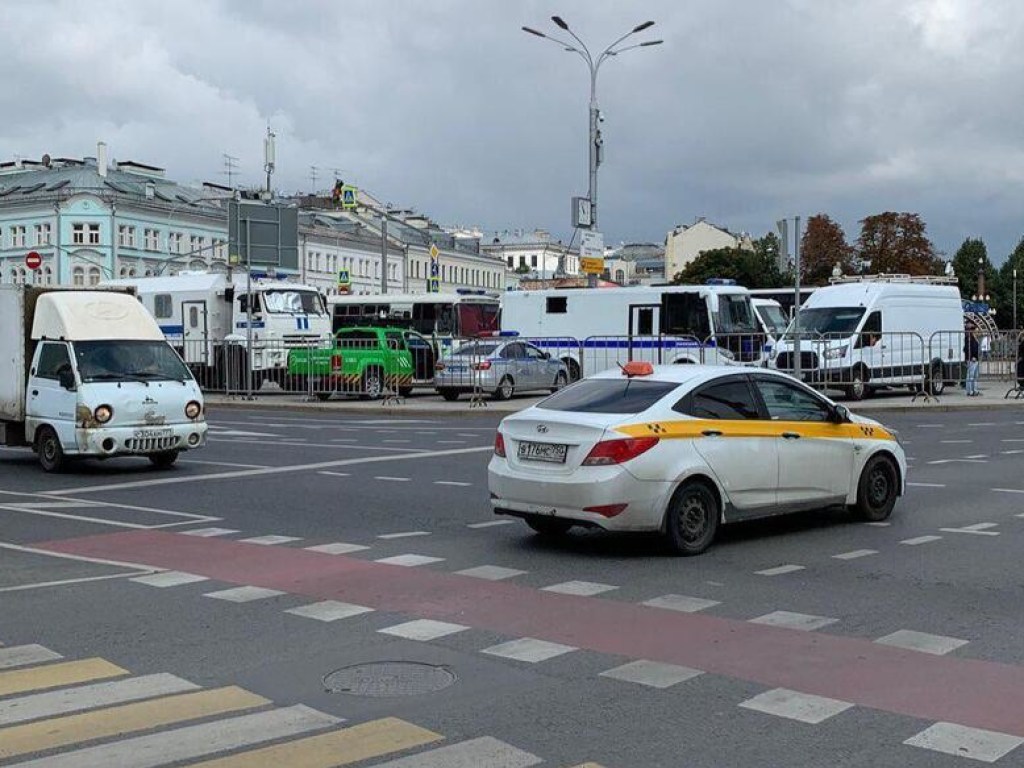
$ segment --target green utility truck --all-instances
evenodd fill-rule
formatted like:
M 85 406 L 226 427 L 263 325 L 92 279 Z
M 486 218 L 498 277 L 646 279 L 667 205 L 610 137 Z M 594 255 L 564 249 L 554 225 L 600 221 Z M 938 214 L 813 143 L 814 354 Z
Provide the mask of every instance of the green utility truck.
M 380 398 L 388 389 L 405 397 L 412 391 L 414 369 L 412 356 L 400 330 L 374 327 L 352 327 L 336 332 L 333 346 L 290 350 L 288 358 L 288 388 L 295 391 L 312 392 L 319 400 L 326 400 L 333 394 L 354 394 L 370 399 Z

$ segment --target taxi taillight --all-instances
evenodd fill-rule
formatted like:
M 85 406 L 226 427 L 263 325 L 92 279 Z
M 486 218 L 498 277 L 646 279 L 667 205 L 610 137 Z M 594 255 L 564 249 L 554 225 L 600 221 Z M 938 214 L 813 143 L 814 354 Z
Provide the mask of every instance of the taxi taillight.
M 637 438 L 626 438 L 601 441 L 594 446 L 582 463 L 583 466 L 602 466 L 622 464 L 639 456 L 654 447 L 660 440 L 656 437 L 641 437 Z
M 502 433 L 498 432 L 496 434 L 494 446 L 494 455 L 499 457 L 506 458 L 506 453 L 504 439 Z

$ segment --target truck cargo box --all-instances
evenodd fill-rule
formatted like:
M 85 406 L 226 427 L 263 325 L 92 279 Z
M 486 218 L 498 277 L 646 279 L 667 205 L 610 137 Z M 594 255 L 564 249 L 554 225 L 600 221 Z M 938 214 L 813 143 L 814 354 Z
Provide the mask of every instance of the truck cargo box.
M 27 379 L 26 358 L 28 343 L 25 319 L 26 289 L 15 285 L 0 285 L 0 420 L 6 420 L 20 422 L 24 420 L 25 398 L 25 387 Z

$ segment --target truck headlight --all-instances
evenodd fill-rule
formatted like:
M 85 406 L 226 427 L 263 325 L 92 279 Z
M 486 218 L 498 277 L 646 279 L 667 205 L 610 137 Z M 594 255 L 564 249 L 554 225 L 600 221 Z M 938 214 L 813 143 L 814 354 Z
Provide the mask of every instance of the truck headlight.
M 825 358 L 828 360 L 833 360 L 843 358 L 845 357 L 849 348 L 849 345 L 843 345 L 843 346 L 830 349 L 825 351 Z
M 188 419 L 197 419 L 202 412 L 202 405 L 197 401 L 189 401 L 185 407 L 185 414 Z
M 93 415 L 94 420 L 101 424 L 106 424 L 112 419 L 113 413 L 112 406 L 104 404 L 99 406 L 94 410 Z

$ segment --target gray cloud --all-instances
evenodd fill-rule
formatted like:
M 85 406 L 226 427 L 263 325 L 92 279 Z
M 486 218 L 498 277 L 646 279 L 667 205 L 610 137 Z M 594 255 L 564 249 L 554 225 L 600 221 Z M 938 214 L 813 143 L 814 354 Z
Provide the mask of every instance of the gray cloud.
M 737 230 L 763 234 L 780 216 L 828 211 L 855 238 L 858 218 L 887 209 L 920 211 L 938 248 L 952 253 L 965 236 L 984 236 L 995 259 L 1000 261 L 1021 236 L 1020 210 L 1024 207 L 1024 158 L 1020 143 L 1024 8 L 1011 0 L 858 0 L 737 0 L 635 3 L 437 0 L 430 2 L 113 1 L 8 1 L 3 4 L 5 50 L 0 59 L 0 78 L 8 86 L 0 132 L 0 156 L 83 155 L 104 138 L 115 156 L 161 164 L 180 180 L 218 179 L 223 151 L 239 156 L 245 182 L 259 183 L 262 135 L 269 120 L 279 135 L 277 184 L 287 191 L 307 189 L 313 163 L 325 180 L 332 168 L 387 200 L 416 207 L 447 223 L 475 223 L 489 229 L 540 226 L 568 236 L 569 195 L 586 192 L 586 70 L 578 58 L 518 30 L 523 23 L 555 32 L 547 17 L 560 12 L 586 40 L 604 44 L 647 17 L 659 22 L 648 34 L 666 39 L 665 46 L 626 53 L 602 69 L 599 89 L 607 156 L 601 171 L 601 224 L 608 240 L 661 240 L 669 227 L 701 215 Z

